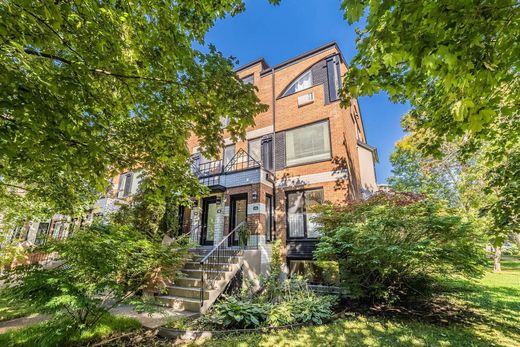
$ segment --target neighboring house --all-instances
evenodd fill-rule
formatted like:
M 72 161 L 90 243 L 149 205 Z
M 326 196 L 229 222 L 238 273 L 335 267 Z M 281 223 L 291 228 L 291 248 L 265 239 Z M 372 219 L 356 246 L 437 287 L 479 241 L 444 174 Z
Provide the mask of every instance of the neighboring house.
M 109 214 L 118 210 L 120 206 L 128 203 L 131 198 L 137 191 L 141 177 L 139 171 L 128 171 L 111 179 L 109 187 L 103 196 L 98 199 L 83 219 L 74 219 L 68 216 L 57 214 L 53 215 L 51 219 L 38 221 L 30 221 L 15 229 L 4 232 L 7 236 L 8 241 L 18 241 L 28 246 L 33 245 L 41 245 L 51 238 L 56 239 L 63 239 L 69 236 L 76 226 L 86 223 L 91 223 L 96 218 L 106 218 Z
M 236 69 L 237 74 L 244 82 L 255 84 L 261 102 L 270 106 L 267 111 L 256 116 L 255 125 L 247 129 L 246 140 L 234 143 L 225 129 L 227 121 L 223 119 L 225 146 L 219 159 L 205 158 L 199 151 L 197 138 L 193 136 L 187 144 L 193 154 L 194 172 L 200 177 L 200 181 L 211 189 L 211 194 L 197 201 L 194 207 L 181 209 L 181 216 L 194 241 L 203 246 L 215 246 L 240 223 L 247 220 L 251 235 L 248 242 L 260 250 L 255 271 L 263 273 L 268 267 L 271 242 L 276 239 L 281 239 L 287 275 L 301 272 L 313 268 L 312 254 L 320 235 L 309 207 L 328 201 L 341 204 L 352 199 L 364 197 L 378 190 L 374 167 L 377 157 L 377 149 L 367 144 L 360 110 L 357 100 L 353 100 L 348 108 L 340 108 L 339 93 L 343 78 L 348 72 L 344 59 L 336 43 L 332 42 L 277 65 L 269 66 L 263 58 Z

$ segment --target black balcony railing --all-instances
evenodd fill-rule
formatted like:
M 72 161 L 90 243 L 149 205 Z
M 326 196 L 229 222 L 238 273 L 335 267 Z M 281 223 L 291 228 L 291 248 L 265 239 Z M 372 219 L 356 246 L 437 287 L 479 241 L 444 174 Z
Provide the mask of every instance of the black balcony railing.
M 254 168 L 260 167 L 262 165 L 245 151 L 243 149 L 239 149 L 237 152 L 225 167 L 224 170 L 226 173 Z
M 198 177 L 201 184 L 211 187 L 215 187 L 220 186 L 221 175 L 244 170 L 261 167 L 261 163 L 256 160 L 244 150 L 240 148 L 237 152 L 225 166 L 223 165 L 223 161 L 219 160 L 201 163 L 195 161 L 192 165 L 193 173 Z

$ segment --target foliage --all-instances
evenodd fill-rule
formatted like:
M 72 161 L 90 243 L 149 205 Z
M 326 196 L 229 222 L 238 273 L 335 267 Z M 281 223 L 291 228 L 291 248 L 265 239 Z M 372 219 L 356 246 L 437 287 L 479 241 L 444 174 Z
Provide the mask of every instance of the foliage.
M 366 27 L 358 31 L 357 52 L 350 65 L 350 69 L 344 84 L 344 103 L 348 104 L 351 97 L 386 91 L 392 100 L 402 102 L 409 101 L 412 109 L 405 119 L 405 130 L 411 129 L 417 150 L 422 152 L 421 159 L 449 157 L 444 147 L 454 145 L 459 148 L 458 161 L 476 161 L 483 174 L 481 190 L 484 198 L 479 208 L 489 216 L 490 230 L 495 246 L 499 247 L 512 231 L 519 231 L 520 199 L 518 192 L 520 181 L 519 158 L 520 129 L 519 96 L 520 85 L 519 70 L 520 4 L 513 0 L 452 0 L 417 2 L 401 0 L 389 2 L 380 0 L 372 1 L 343 0 L 342 5 L 347 20 L 351 23 L 358 21 L 363 15 L 366 19 Z
M 10 240 L 4 235 L 0 234 L 0 249 L 2 250 L 0 253 L 0 274 L 5 268 L 9 268 L 15 261 L 19 261 L 23 260 L 26 254 L 26 250 L 18 245 L 15 240 Z
M 409 135 L 396 143 L 394 152 L 390 155 L 390 161 L 392 165 L 392 176 L 387 180 L 395 191 L 407 192 L 411 192 L 419 194 L 424 194 L 430 197 L 448 202 L 451 207 L 462 207 L 463 201 L 459 195 L 460 175 L 464 166 L 457 159 L 457 149 L 454 145 L 449 147 L 446 145 L 443 149 L 444 155 L 442 159 L 436 159 L 430 156 L 424 155 L 417 147 L 415 142 L 416 137 Z
M 173 277 L 184 262 L 187 256 L 187 248 L 186 243 L 175 241 L 170 245 L 162 245 L 160 241 L 152 239 L 128 225 L 93 225 L 74 233 L 68 240 L 51 242 L 41 250 L 48 252 L 56 252 L 62 265 L 55 267 L 27 266 L 17 267 L 7 272 L 7 280 L 12 286 L 12 294 L 15 300 L 30 302 L 32 306 L 56 316 L 64 315 L 80 328 L 93 326 L 105 314 L 109 308 L 128 300 L 137 300 L 134 295 L 148 286 L 156 279 L 158 273 L 164 277 Z
M 448 282 L 444 293 L 439 294 L 442 299 L 449 300 L 452 306 L 442 306 L 450 312 L 466 313 L 470 319 L 457 321 L 448 314 L 442 316 L 442 311 L 437 312 L 444 321 L 440 324 L 428 320 L 431 314 L 425 318 L 414 316 L 405 317 L 377 316 L 373 312 L 348 315 L 343 318 L 339 318 L 325 325 L 313 326 L 260 333 L 218 336 L 204 342 L 204 346 L 253 346 L 271 347 L 286 346 L 364 346 L 466 346 L 483 347 L 494 346 L 507 347 L 517 345 L 520 340 L 520 305 L 518 301 L 520 290 L 518 279 L 520 275 L 520 261 L 503 261 L 504 270 L 500 275 L 488 271 L 483 279 L 475 281 L 467 281 L 457 280 Z
M 282 260 L 280 252 L 281 250 L 281 243 L 279 239 L 278 239 L 273 242 L 272 246 L 272 250 L 270 266 L 270 273 L 265 281 L 262 295 L 264 296 L 266 300 L 271 301 L 277 296 L 279 295 L 279 282 L 282 271 Z
M 280 326 L 299 323 L 309 323 L 320 324 L 332 316 L 332 308 L 335 302 L 335 298 L 328 296 L 320 296 L 308 289 L 307 284 L 302 278 L 288 279 L 282 283 L 278 282 L 280 289 L 270 296 L 264 294 L 254 297 L 236 297 L 232 296 L 217 303 L 207 315 L 200 318 L 196 323 L 204 327 L 235 329 L 254 328 L 264 326 Z
M 30 315 L 30 314 L 35 313 L 35 308 L 33 307 L 25 301 L 13 300 L 13 294 L 9 292 L 13 289 L 7 288 L 2 288 L 0 291 L 0 322 L 14 319 Z
M 127 169 L 141 168 L 149 175 L 152 191 L 165 197 L 176 191 L 176 197 L 184 198 L 200 191 L 198 180 L 191 175 L 187 142 L 189 136 L 196 135 L 206 156 L 211 157 L 220 151 L 223 140 L 221 117 L 227 117 L 230 123 L 226 128 L 235 140 L 253 123 L 255 115 L 266 109 L 255 95 L 255 86 L 241 82 L 233 70 L 235 59 L 223 57 L 213 46 L 204 44 L 204 36 L 217 19 L 240 12 L 245 8 L 242 0 L 161 2 L 155 1 L 105 1 L 87 0 L 79 2 L 46 0 L 7 0 L 0 3 L 0 34 L 2 38 L 0 61 L 0 101 L 0 185 L 17 185 L 28 202 L 41 201 L 52 210 L 74 215 L 84 210 L 107 186 L 107 179 Z M 15 193 L 8 196 L 16 200 Z
M 387 194 L 379 193 L 366 200 L 355 202 L 345 206 L 324 205 L 318 209 L 321 213 L 315 220 L 322 225 L 322 236 L 314 253 L 317 260 L 334 260 L 338 262 L 341 282 L 354 295 L 363 299 L 374 301 L 394 301 L 410 295 L 427 294 L 427 289 L 438 276 L 453 276 L 458 275 L 477 276 L 482 273 L 485 256 L 478 234 L 471 223 L 464 221 L 436 202 L 424 199 L 417 195 L 405 194 Z
M 281 284 L 283 294 L 277 299 L 269 312 L 267 323 L 270 326 L 280 326 L 301 323 L 307 323 L 311 322 L 315 324 L 321 324 L 332 317 L 332 308 L 335 302 L 335 298 L 331 296 L 320 296 L 309 290 L 306 283 L 303 279 L 296 278 L 285 281 Z
M 268 306 L 264 305 L 261 303 L 256 303 L 245 301 L 241 301 L 233 297 L 230 297 L 214 305 L 213 324 L 220 326 L 226 329 L 241 329 L 259 327 L 265 322 L 268 312 Z
M 109 315 L 104 315 L 97 324 L 87 329 L 81 331 L 75 328 L 75 322 L 68 320 L 54 320 L 45 322 L 19 329 L 12 330 L 0 335 L 0 345 L 7 347 L 15 346 L 20 347 L 30 347 L 37 346 L 44 347 L 67 346 L 73 346 L 82 345 L 88 342 L 97 340 L 114 334 L 139 329 L 140 325 L 138 321 L 128 318 Z
M 362 16 L 366 16 L 366 26 L 358 31 L 357 52 L 351 63 L 345 84 L 345 96 L 369 95 L 385 90 L 394 101 L 410 101 L 413 108 L 410 114 L 422 129 L 438 136 L 423 144 L 433 150 L 441 144 L 438 140 L 447 139 L 451 141 L 467 133 L 476 137 L 490 136 L 489 126 L 500 116 L 512 119 L 518 114 L 519 63 L 518 38 L 520 34 L 520 5 L 515 0 L 470 0 L 464 1 L 452 0 L 417 2 L 401 0 L 389 2 L 381 0 L 372 1 L 342 0 L 342 6 L 349 24 L 358 21 Z M 513 134 L 517 142 L 519 134 Z

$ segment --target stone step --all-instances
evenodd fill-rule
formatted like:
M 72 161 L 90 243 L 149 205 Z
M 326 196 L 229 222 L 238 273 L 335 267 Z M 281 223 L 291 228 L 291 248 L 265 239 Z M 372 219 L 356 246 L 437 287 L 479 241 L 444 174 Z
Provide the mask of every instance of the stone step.
M 230 268 L 231 264 L 227 263 L 218 263 L 216 264 L 211 264 L 211 268 L 214 270 L 221 270 L 228 271 Z M 188 262 L 184 264 L 184 269 L 199 270 L 201 269 L 201 264 L 198 262 Z
M 201 307 L 201 303 L 199 299 L 187 298 L 178 296 L 168 295 L 162 295 L 156 297 L 157 302 L 163 306 L 173 308 L 179 310 L 184 310 L 194 312 L 200 312 Z
M 182 297 L 192 299 L 200 299 L 201 295 L 201 289 L 199 288 L 187 287 L 175 285 L 173 286 L 169 286 L 167 287 L 168 293 L 170 296 Z M 209 297 L 209 292 L 210 291 L 206 290 L 203 292 L 204 298 L 206 301 Z

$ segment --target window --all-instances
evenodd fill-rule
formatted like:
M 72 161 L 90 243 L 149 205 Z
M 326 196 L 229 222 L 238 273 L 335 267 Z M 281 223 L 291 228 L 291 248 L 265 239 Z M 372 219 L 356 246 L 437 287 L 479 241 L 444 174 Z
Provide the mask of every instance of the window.
M 242 79 L 243 83 L 248 84 L 254 84 L 254 75 L 252 74 L 243 78 Z
M 230 118 L 226 116 L 226 117 L 221 116 L 220 119 L 221 130 L 222 129 L 228 128 L 227 127 L 230 123 Z
M 47 236 L 48 231 L 50 224 L 51 223 L 39 223 L 36 235 L 35 244 L 37 245 L 41 245 L 45 243 Z
M 313 284 L 338 285 L 339 279 L 339 270 L 337 262 L 327 261 L 320 261 L 291 259 L 288 261 L 289 273 L 290 277 L 295 275 L 302 276 L 306 279 L 308 283 Z
M 295 165 L 299 165 L 304 163 L 320 161 L 329 159 L 331 157 L 328 120 L 326 121 L 291 130 L 286 132 L 286 163 L 288 166 Z
M 234 145 L 229 145 L 225 147 L 224 151 L 223 162 L 224 167 L 228 166 L 227 165 L 235 155 L 235 145 L 233 144 Z
M 248 153 L 252 158 L 258 162 L 261 162 L 261 137 L 257 139 L 249 140 L 248 143 Z
M 316 213 L 307 212 L 308 207 L 323 203 L 323 189 L 314 189 L 311 190 L 291 192 L 287 193 L 287 220 L 288 238 L 319 238 L 318 225 L 312 220 Z
M 308 88 L 312 87 L 313 83 L 313 78 L 311 70 L 308 70 L 308 71 L 304 73 L 295 81 L 289 86 L 283 95 L 283 96 L 287 96 Z
M 265 169 L 270 170 L 272 169 L 273 165 L 273 150 L 272 137 L 268 136 L 270 137 L 264 137 L 261 142 L 261 150 L 262 164 Z
M 273 205 L 272 196 L 266 194 L 266 240 L 271 242 L 272 238 L 273 220 Z
M 123 195 L 125 197 L 129 196 L 131 193 L 133 177 L 133 174 L 131 173 L 127 173 L 125 176 L 124 184 Z

